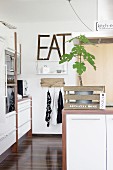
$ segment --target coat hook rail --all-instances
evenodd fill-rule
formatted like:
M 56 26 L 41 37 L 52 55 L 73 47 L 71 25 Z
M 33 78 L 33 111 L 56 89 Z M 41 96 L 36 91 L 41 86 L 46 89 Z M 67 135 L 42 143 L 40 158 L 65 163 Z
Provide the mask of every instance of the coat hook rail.
M 40 82 L 41 86 L 42 87 L 63 87 L 65 85 L 64 78 L 41 78 L 41 84 Z

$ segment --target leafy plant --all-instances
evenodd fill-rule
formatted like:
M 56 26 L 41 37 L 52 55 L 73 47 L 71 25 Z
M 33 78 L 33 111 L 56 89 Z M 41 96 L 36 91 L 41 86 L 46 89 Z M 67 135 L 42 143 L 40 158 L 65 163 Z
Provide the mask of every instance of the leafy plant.
M 73 38 L 68 41 L 69 43 L 75 39 L 78 39 L 79 40 L 79 44 L 75 44 L 73 48 L 72 46 L 71 52 L 68 54 L 63 54 L 60 61 L 59 60 L 59 64 L 63 64 L 62 63 L 71 61 L 74 56 L 76 59 L 76 60 L 73 65 L 73 69 L 77 69 L 75 70 L 77 71 L 80 83 L 80 86 L 83 86 L 82 78 L 82 74 L 86 71 L 86 67 L 85 62 L 88 62 L 94 69 L 95 70 L 96 70 L 95 61 L 95 56 L 86 51 L 84 46 L 83 45 L 87 44 L 91 44 L 91 42 L 84 36 L 86 35 L 80 35 L 80 36 Z

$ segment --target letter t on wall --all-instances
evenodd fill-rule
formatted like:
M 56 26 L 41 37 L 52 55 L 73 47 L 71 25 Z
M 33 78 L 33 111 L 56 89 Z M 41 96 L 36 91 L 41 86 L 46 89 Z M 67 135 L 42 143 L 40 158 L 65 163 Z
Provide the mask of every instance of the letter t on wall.
M 66 41 L 65 43 L 66 39 L 66 36 L 71 36 L 73 34 L 69 33 L 63 33 L 61 34 L 56 34 L 56 36 L 62 36 L 63 38 L 63 54 L 65 54 L 65 45 Z

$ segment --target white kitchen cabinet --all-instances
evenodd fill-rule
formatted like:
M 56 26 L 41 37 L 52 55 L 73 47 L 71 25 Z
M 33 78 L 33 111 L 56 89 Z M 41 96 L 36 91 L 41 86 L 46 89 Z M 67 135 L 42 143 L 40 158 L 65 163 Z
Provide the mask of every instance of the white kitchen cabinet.
M 28 122 L 24 122 L 26 123 L 24 124 L 20 126 L 19 125 L 18 132 L 18 139 L 19 139 L 23 136 L 31 129 L 31 125 L 30 121 L 26 121 Z
M 6 135 L 4 135 L 4 136 L 0 138 L 0 155 L 3 153 L 9 148 L 16 142 L 16 130 L 14 130 L 12 131 Z
M 20 138 L 28 132 L 31 128 L 31 120 L 32 122 L 31 117 L 31 99 L 27 98 L 29 99 L 25 99 L 23 100 L 18 102 L 18 139 Z
M 16 98 L 17 92 L 17 51 L 17 36 L 16 31 L 14 34 L 14 30 L 12 30 L 2 25 L 0 25 L 0 156 L 2 157 L 1 153 L 2 154 L 4 152 L 11 146 L 16 142 L 17 143 L 16 138 L 17 140 L 17 132 L 16 127 L 17 113 L 16 115 L 17 109 L 17 102 Z M 14 62 L 11 62 L 11 64 L 8 65 L 9 59 L 8 61 L 9 57 L 10 59 L 14 59 Z M 9 65 L 12 67 L 9 70 Z M 11 55 L 12 53 L 12 57 Z
M 113 110 L 112 108 L 108 108 L 104 110 L 64 110 L 63 113 L 63 122 L 62 126 L 63 130 L 62 137 L 63 157 L 63 170 L 113 170 L 113 118 Z
M 113 115 L 106 115 L 106 119 L 107 131 L 107 142 L 106 140 L 107 144 L 107 170 L 113 170 Z
M 15 50 L 14 36 L 14 30 L 12 29 L 10 29 L 5 26 L 1 24 L 0 25 L 0 36 L 4 37 L 5 41 L 5 48 L 10 50 L 10 51 L 14 52 Z
M 15 49 L 16 43 L 16 33 L 14 33 L 14 30 L 10 30 L 10 29 L 2 25 L 0 25 L 0 115 L 4 115 L 5 118 L 5 114 L 13 111 L 16 110 L 16 87 L 17 89 L 16 82 L 16 64 L 17 60 L 16 59 L 17 57 L 16 52 L 17 50 Z M 15 61 L 14 63 L 10 62 L 11 63 L 11 67 L 9 69 L 9 65 L 10 65 L 8 60 L 9 58 L 11 58 L 9 59 L 15 58 L 14 61 Z M 2 122 L 3 122 L 1 117 L 0 120 Z M 13 108 L 13 109 L 11 108 L 12 106 Z M 11 54 L 10 52 L 11 50 Z M 10 80 L 10 84 L 9 82 Z
M 106 132 L 105 119 L 105 115 L 79 115 L 66 114 L 66 152 L 67 166 L 67 170 L 106 170 Z M 112 148 L 112 155 L 113 153 L 113 146 Z M 113 166 L 112 165 L 112 169 L 108 169 L 111 170 L 113 169 Z
M 5 64 L 5 52 L 4 54 L 5 48 L 5 38 L 4 40 L 1 36 L 0 39 L 0 122 L 3 123 L 4 122 L 5 114 L 5 93 L 6 89 L 5 86 L 6 88 L 5 79 L 5 67 L 6 69 Z
M 16 142 L 16 113 L 14 110 L 14 112 L 7 114 L 6 118 L 4 122 L 4 124 L 0 124 L 0 128 L 2 125 L 2 130 L 0 134 L 0 155 L 3 153 L 9 148 Z

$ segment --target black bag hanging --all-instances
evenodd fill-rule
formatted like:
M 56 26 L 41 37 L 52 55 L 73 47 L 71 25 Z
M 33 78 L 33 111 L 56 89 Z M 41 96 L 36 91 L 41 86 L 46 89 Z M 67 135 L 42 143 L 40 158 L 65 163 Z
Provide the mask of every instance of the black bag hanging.
M 47 101 L 46 114 L 45 121 L 47 122 L 47 126 L 48 128 L 50 124 L 51 114 L 52 110 L 51 109 L 51 96 L 49 91 L 48 89 L 47 96 Z
M 62 123 L 62 116 L 63 102 L 63 98 L 61 90 L 60 89 L 58 100 L 58 106 L 57 119 L 57 123 Z

